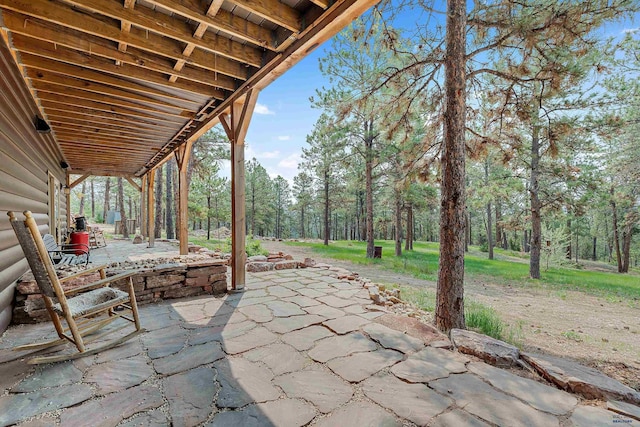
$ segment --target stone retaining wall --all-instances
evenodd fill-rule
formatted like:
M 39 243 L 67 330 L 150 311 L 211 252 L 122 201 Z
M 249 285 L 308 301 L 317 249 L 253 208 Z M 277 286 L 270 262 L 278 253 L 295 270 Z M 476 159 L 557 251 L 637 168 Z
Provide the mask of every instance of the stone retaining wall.
M 220 294 L 227 292 L 227 260 L 215 259 L 199 259 L 192 261 L 188 260 L 161 264 L 154 267 L 141 269 L 133 278 L 134 287 L 137 299 L 138 305 L 169 299 L 192 296 Z M 35 323 L 49 320 L 49 316 L 46 310 L 39 288 L 31 275 L 27 273 L 16 287 L 12 323 L 16 324 L 27 323 Z M 64 283 L 63 288 L 66 290 L 99 280 L 99 273 L 93 273 Z M 124 271 L 118 268 L 107 268 L 107 275 L 111 276 Z M 125 291 L 128 282 L 124 280 L 112 285 Z

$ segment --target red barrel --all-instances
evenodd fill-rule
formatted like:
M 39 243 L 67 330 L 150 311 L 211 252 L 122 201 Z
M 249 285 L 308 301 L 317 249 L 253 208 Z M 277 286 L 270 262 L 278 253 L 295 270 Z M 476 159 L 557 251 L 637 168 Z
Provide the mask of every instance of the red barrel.
M 88 252 L 89 248 L 89 233 L 85 231 L 74 232 L 70 233 L 70 244 L 72 245 L 77 244 L 81 244 L 74 254 L 79 255 Z

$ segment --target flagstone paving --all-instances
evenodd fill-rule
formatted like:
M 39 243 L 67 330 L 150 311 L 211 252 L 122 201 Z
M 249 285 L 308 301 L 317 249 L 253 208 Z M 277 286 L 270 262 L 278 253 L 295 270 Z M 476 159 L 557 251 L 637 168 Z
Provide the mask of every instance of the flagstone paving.
M 97 355 L 53 365 L 35 367 L 25 364 L 26 353 L 12 353 L 10 347 L 40 340 L 54 333 L 51 324 L 11 327 L 0 339 L 0 425 L 49 426 L 276 426 L 292 427 L 308 425 L 325 427 L 362 426 L 573 426 L 611 425 L 640 426 L 638 407 L 621 401 L 595 406 L 559 389 L 496 368 L 455 352 L 433 346 L 444 339 L 426 326 L 418 328 L 411 322 L 392 321 L 386 314 L 368 310 L 369 301 L 358 283 L 337 279 L 324 269 L 311 268 L 247 274 L 246 291 L 219 297 L 201 297 L 170 301 L 141 307 L 141 322 L 148 332 L 116 348 Z

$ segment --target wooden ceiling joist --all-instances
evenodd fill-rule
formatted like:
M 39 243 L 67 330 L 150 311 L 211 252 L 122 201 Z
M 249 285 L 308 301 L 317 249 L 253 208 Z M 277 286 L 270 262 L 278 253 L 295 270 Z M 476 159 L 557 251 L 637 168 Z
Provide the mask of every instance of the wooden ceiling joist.
M 12 58 L 22 70 L 25 81 L 43 116 L 51 125 L 56 140 L 72 172 L 81 171 L 93 174 L 128 177 L 139 176 L 156 167 L 170 157 L 174 150 L 192 142 L 214 125 L 231 106 L 243 100 L 249 91 L 254 95 L 307 54 L 373 4 L 374 0 L 0 0 L 0 30 L 12 51 Z

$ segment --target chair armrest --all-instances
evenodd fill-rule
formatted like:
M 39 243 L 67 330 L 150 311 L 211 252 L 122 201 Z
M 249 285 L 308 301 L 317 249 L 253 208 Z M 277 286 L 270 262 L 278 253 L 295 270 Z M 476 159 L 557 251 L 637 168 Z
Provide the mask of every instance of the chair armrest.
M 87 274 L 95 272 L 101 270 L 103 270 L 108 266 L 105 264 L 81 271 L 72 275 L 64 277 L 59 279 L 59 282 L 64 282 L 74 278 L 80 277 Z
M 134 270 L 121 273 L 83 286 L 65 291 L 65 295 L 70 295 L 95 289 L 109 285 L 112 282 L 124 279 L 136 274 L 137 274 L 137 270 Z

